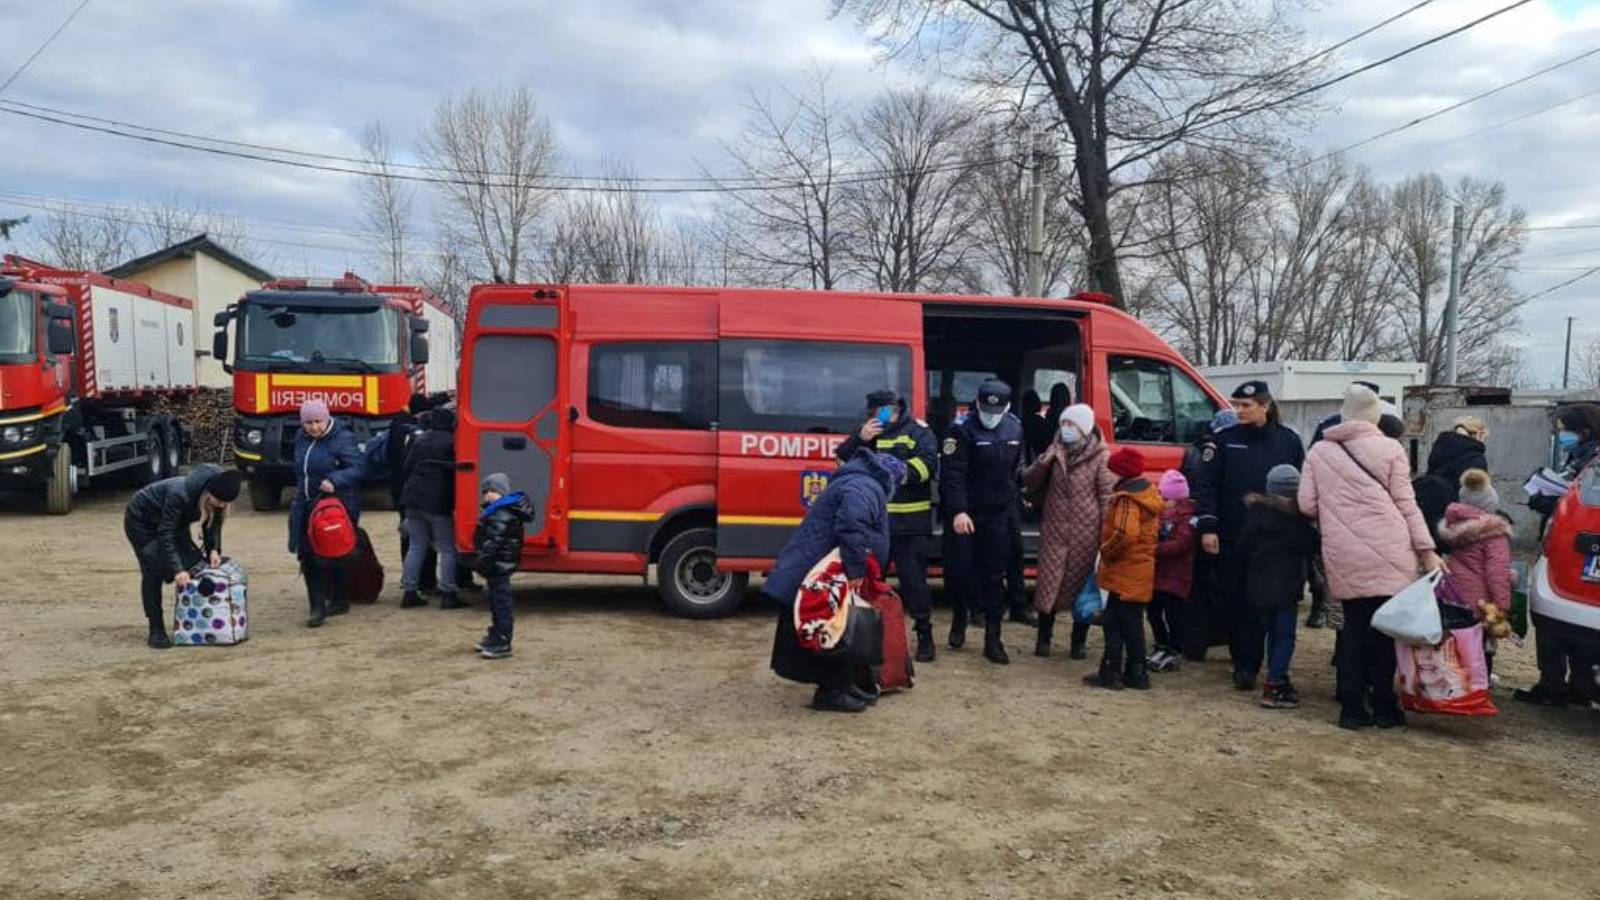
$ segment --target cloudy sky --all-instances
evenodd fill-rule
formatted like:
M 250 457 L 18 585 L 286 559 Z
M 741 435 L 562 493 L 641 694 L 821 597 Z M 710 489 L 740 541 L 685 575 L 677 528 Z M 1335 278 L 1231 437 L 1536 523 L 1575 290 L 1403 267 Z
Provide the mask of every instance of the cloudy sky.
M 470 88 L 522 83 L 531 86 L 552 121 L 570 172 L 594 173 L 606 157 L 627 160 L 643 175 L 692 175 L 721 161 L 718 140 L 736 133 L 747 93 L 776 92 L 817 65 L 832 72 L 832 88 L 847 100 L 923 74 L 878 64 L 872 47 L 850 20 L 828 18 L 829 0 L 617 0 L 584 4 L 542 0 L 389 0 L 379 3 L 296 0 L 91 0 L 76 21 L 1 97 L 113 119 L 264 144 L 355 155 L 362 125 L 376 119 L 409 144 L 441 96 Z M 111 204 L 178 197 L 241 217 L 279 272 L 322 271 L 364 263 L 356 231 L 355 186 L 351 178 L 202 155 L 0 114 L 0 217 L 32 213 L 42 200 L 69 200 L 91 210 Z M 1600 147 L 1600 93 L 1506 126 L 1501 123 L 1600 88 L 1600 54 L 1349 154 L 1385 181 L 1423 170 L 1503 180 L 1534 226 L 1600 225 L 1600 188 L 1595 188 L 1595 148 Z M 1482 27 L 1328 90 L 1330 111 L 1302 142 L 1318 151 L 1341 147 L 1600 44 L 1600 0 L 1537 0 Z M 1528 306 L 1522 338 L 1539 381 L 1558 380 L 1565 317 L 1578 316 L 1575 344 L 1600 339 L 1600 274 Z M 1335 71 L 1354 67 L 1505 5 L 1506 0 L 1440 0 L 1342 51 Z M 1533 231 L 1519 285 L 1531 294 L 1600 264 L 1600 228 Z M 1 81 L 77 6 L 79 0 L 0 0 L 7 37 L 0 45 Z M 1414 0 L 1329 1 L 1302 15 L 1310 46 L 1326 46 L 1412 4 Z

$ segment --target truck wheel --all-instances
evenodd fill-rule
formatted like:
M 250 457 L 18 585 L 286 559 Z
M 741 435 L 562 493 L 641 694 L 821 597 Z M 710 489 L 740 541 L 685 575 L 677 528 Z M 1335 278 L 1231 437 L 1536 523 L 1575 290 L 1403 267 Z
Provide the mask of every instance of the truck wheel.
M 749 579 L 748 574 L 723 572 L 716 570 L 715 529 L 699 528 L 684 531 L 666 544 L 658 561 L 658 574 L 662 597 L 670 611 L 683 617 L 701 619 L 722 617 L 732 614 L 742 603 Z
M 64 443 L 57 449 L 50 474 L 46 483 L 45 496 L 46 511 L 51 515 L 64 515 L 69 513 L 72 507 L 73 497 L 77 490 L 77 471 L 72 463 L 70 446 Z
M 136 483 L 143 485 L 159 480 L 164 477 L 165 466 L 164 457 L 165 444 L 162 431 L 155 426 L 146 435 L 146 458 L 143 466 L 134 469 Z
M 259 512 L 269 512 L 279 510 L 281 503 L 282 487 L 272 480 L 262 477 L 257 477 L 250 480 L 250 496 L 252 509 Z
M 181 468 L 183 451 L 182 439 L 175 425 L 170 425 L 161 431 L 164 449 L 163 468 L 162 478 L 178 475 Z

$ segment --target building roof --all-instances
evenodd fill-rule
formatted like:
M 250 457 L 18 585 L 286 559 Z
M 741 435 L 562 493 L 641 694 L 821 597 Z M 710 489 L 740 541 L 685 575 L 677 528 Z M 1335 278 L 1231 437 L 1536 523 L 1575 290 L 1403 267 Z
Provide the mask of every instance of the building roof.
M 191 238 L 121 264 L 105 272 L 112 277 L 128 278 L 140 272 L 173 259 L 191 258 L 198 252 L 202 252 L 259 282 L 272 281 L 272 274 L 242 258 L 209 238 L 208 234 L 202 233 Z

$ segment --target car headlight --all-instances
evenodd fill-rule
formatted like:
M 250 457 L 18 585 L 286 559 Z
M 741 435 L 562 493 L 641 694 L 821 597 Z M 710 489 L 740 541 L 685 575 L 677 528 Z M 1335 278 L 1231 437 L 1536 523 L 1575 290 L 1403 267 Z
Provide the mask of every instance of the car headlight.
M 7 443 L 19 443 L 22 439 L 22 429 L 16 426 L 7 426 L 0 433 L 0 439 Z
M 242 439 L 245 445 L 252 447 L 259 447 L 263 439 L 263 433 L 261 429 L 255 428 L 251 428 L 244 431 L 242 435 Z

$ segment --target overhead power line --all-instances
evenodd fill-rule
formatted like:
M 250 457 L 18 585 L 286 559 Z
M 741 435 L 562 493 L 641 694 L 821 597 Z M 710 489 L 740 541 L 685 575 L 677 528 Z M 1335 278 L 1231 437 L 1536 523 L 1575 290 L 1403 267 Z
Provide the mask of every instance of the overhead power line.
M 1600 272 L 1600 266 L 1596 266 L 1585 271 L 1581 274 L 1533 294 L 1526 298 L 1524 302 L 1530 302 L 1583 280 L 1595 274 Z
M 69 26 L 88 4 L 90 0 L 82 0 L 63 21 L 23 62 L 0 86 L 0 94 L 10 87 L 57 38 Z

